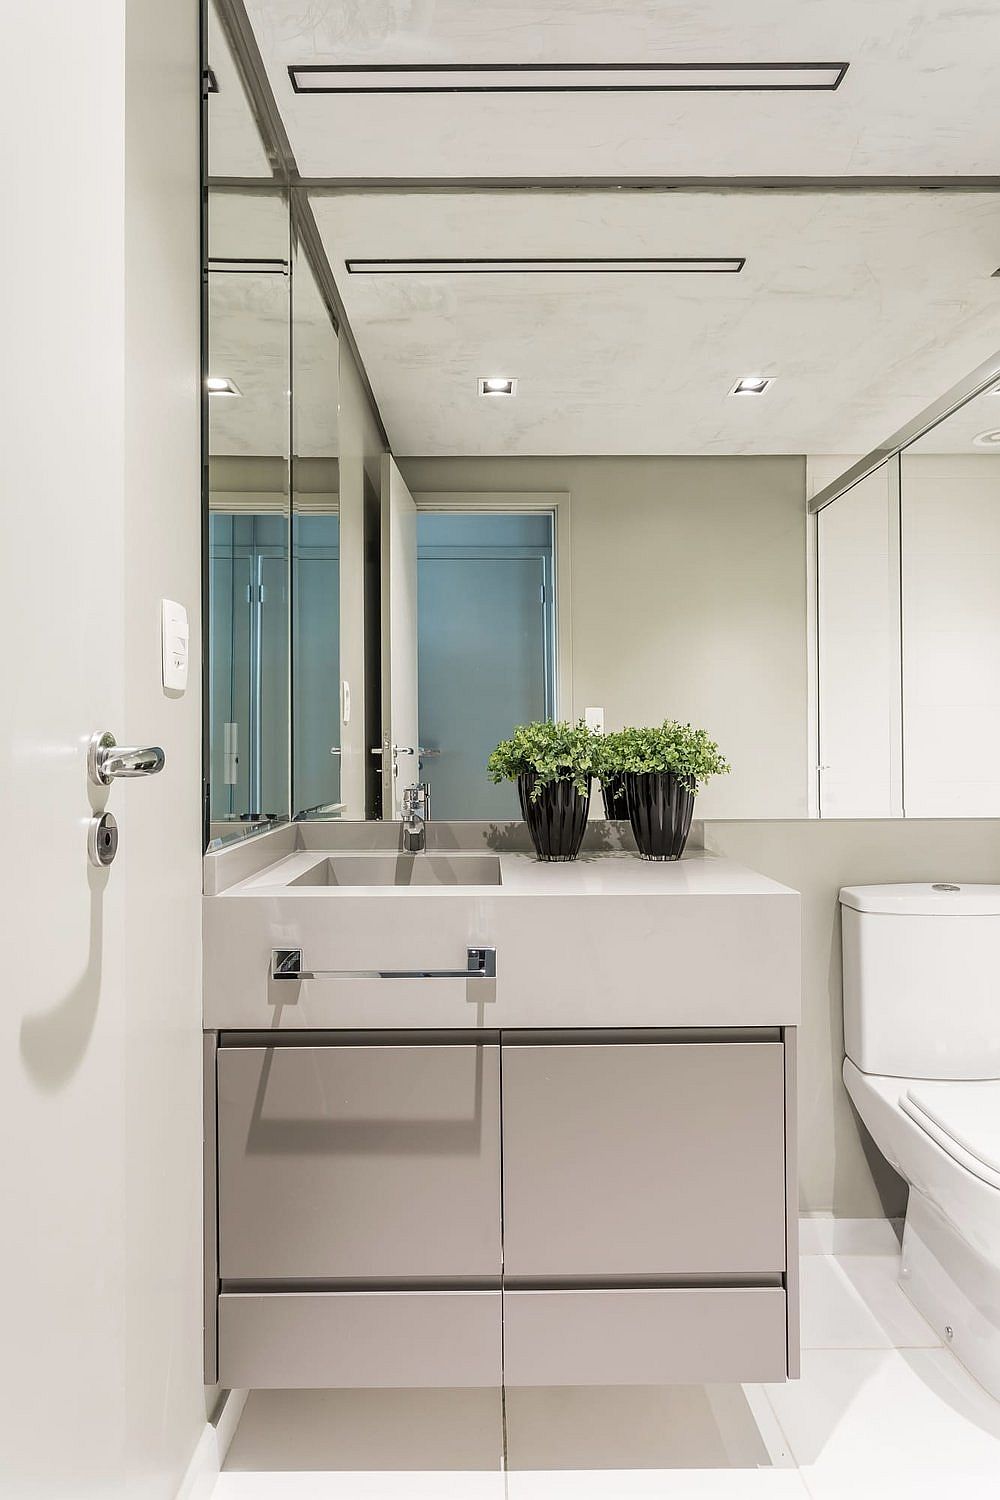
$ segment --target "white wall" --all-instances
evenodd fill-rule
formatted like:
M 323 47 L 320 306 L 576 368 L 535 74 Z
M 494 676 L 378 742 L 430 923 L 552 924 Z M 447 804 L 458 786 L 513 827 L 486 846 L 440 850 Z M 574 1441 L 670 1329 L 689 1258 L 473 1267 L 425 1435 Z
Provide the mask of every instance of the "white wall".
M 707 728 L 733 765 L 733 774 L 713 781 L 698 800 L 699 817 L 799 817 L 807 815 L 808 761 L 804 459 L 760 458 L 664 458 L 400 459 L 401 469 L 412 491 L 569 491 L 571 512 L 573 675 L 573 713 L 595 704 L 604 707 L 607 727 L 677 718 Z
M 96 0 L 85 6 L 37 0 L 7 16 L 3 135 L 16 152 L 6 191 L 4 369 L 5 471 L 0 595 L 5 636 L 0 817 L 8 843 L 0 883 L 8 964 L 0 1036 L 5 1222 L 0 1244 L 5 1297 L 0 1451 L 5 1495 L 169 1500 L 205 1423 L 200 1361 L 200 831 L 197 10 L 194 0 Z M 118 862 L 106 873 L 88 867 L 85 842 L 90 803 L 84 755 L 90 733 L 105 728 L 127 741 L 163 744 L 168 766 L 156 781 L 123 783 L 92 799 L 116 812 L 123 837 Z M 159 686 L 158 606 L 162 593 L 186 603 L 194 629 L 192 682 L 185 698 L 168 699 Z M 26 60 L 45 58 L 45 87 Z

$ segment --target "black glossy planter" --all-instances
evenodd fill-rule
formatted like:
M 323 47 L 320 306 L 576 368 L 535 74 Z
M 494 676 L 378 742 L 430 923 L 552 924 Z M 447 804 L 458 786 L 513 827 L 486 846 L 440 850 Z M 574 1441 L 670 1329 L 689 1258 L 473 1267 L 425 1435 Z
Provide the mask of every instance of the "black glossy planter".
M 601 779 L 601 784 L 606 818 L 616 820 L 628 820 L 629 816 L 627 797 L 624 779 L 624 773 L 618 772 Z
M 667 861 L 680 859 L 690 831 L 696 794 L 672 772 L 628 772 L 624 775 L 629 817 L 640 855 L 644 860 Z
M 537 800 L 531 801 L 531 793 L 537 779 L 532 773 L 519 775 L 517 783 L 521 808 L 539 861 L 573 861 L 579 853 L 588 819 L 590 796 L 590 777 L 587 778 L 587 793 L 581 796 L 571 781 L 558 781 L 544 784 Z

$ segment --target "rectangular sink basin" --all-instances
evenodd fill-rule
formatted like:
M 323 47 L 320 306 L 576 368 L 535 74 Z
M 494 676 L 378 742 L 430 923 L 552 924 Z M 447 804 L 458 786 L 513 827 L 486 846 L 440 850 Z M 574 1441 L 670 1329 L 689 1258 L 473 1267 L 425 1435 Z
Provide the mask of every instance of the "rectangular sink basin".
M 351 887 L 366 886 L 395 887 L 428 887 L 497 886 L 501 885 L 500 862 L 496 855 L 427 853 L 409 854 L 389 852 L 385 853 L 344 853 L 325 857 L 289 883 L 289 887 Z

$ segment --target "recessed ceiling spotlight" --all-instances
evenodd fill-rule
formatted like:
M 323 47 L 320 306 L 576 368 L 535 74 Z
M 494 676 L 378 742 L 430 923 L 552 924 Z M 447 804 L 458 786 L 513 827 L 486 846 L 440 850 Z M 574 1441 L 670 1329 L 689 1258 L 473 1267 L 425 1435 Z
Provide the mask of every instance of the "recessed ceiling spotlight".
M 985 448 L 995 448 L 1000 447 L 1000 429 L 987 430 L 976 435 L 973 440 L 974 446 Z
M 849 66 L 843 62 L 715 63 L 604 63 L 518 64 L 289 65 L 288 74 L 295 93 L 481 93 L 687 91 L 837 90 Z
M 517 380 L 513 378 L 503 377 L 481 377 L 478 384 L 479 394 L 483 396 L 502 396 L 511 397 L 516 394 Z
M 748 376 L 739 378 L 731 389 L 730 394 L 763 394 L 773 382 L 774 377 L 760 376 Z
M 227 377 L 217 377 L 207 376 L 205 384 L 209 395 L 239 397 L 243 394 L 235 381 Z

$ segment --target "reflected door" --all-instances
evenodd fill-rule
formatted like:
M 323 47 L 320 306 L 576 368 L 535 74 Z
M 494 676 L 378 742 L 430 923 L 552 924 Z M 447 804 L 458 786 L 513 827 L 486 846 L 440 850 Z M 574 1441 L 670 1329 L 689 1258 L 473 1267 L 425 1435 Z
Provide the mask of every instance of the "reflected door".
M 393 459 L 387 455 L 383 458 L 381 492 L 382 574 L 382 724 L 383 818 L 400 818 L 404 789 L 420 780 L 418 714 L 417 523 L 417 515 L 414 500 Z
M 516 726 L 553 715 L 553 627 L 551 517 L 523 515 L 421 513 L 419 517 L 419 723 L 424 754 L 422 777 L 431 784 L 433 817 L 448 820 L 512 819 L 520 816 L 516 788 L 510 783 L 492 786 L 484 769 L 492 749 Z

